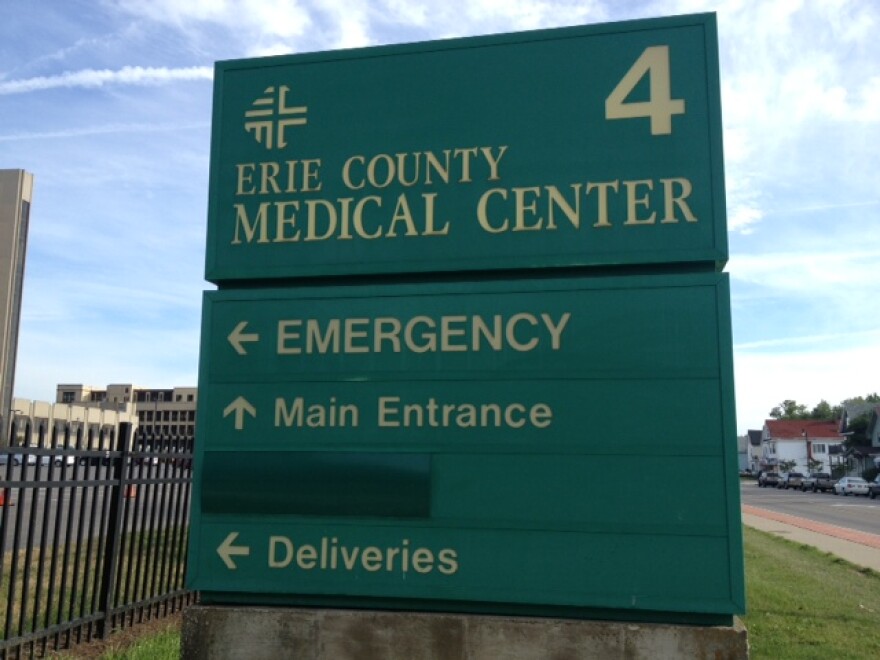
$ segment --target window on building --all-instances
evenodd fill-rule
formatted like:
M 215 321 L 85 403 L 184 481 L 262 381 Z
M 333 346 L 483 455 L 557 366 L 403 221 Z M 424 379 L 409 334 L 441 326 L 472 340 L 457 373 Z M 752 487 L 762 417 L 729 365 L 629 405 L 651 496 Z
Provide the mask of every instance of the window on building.
M 178 412 L 179 411 L 175 410 L 171 412 L 171 421 L 175 422 L 178 421 Z
M 812 447 L 813 453 L 819 454 L 823 454 L 827 453 L 827 449 L 826 444 L 822 443 L 813 443 Z
M 192 402 L 194 399 L 194 398 L 193 394 L 188 394 L 187 396 L 187 400 L 188 402 Z
M 62 400 L 61 398 L 62 403 L 73 403 L 75 400 L 75 392 L 71 391 L 63 391 L 62 394 Z
M 178 394 L 177 396 L 176 394 L 176 398 L 175 400 L 179 402 L 182 400 L 182 395 Z
M 146 411 L 146 421 L 152 422 L 153 420 L 153 411 Z

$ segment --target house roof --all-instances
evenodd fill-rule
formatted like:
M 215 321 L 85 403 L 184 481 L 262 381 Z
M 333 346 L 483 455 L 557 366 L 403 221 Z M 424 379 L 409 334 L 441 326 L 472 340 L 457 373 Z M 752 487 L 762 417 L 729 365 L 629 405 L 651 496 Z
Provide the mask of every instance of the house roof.
M 781 420 L 769 419 L 764 422 L 770 437 L 777 439 L 804 439 L 804 431 L 810 439 L 833 439 L 842 441 L 836 421 L 804 420 Z

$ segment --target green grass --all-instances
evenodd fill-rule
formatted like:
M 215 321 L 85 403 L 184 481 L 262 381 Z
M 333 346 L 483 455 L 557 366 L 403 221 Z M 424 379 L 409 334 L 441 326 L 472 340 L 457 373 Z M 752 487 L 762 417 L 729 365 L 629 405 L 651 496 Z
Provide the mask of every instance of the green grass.
M 752 659 L 794 660 L 809 659 L 833 660 L 880 658 L 880 574 L 868 569 L 861 569 L 829 554 L 749 528 L 744 528 L 748 614 L 743 618 L 749 633 Z M 176 626 L 139 639 L 134 646 L 120 645 L 99 656 L 87 656 L 101 660 L 178 660 L 180 645 L 180 631 Z M 68 660 L 84 658 L 75 651 L 58 657 Z
M 748 614 L 743 618 L 749 634 L 752 658 L 841 660 L 847 658 L 857 660 L 880 657 L 880 575 L 868 569 L 861 569 L 832 555 L 745 527 L 745 560 Z
M 180 632 L 177 628 L 164 631 L 151 637 L 139 640 L 129 647 L 120 649 L 111 649 L 100 656 L 100 660 L 179 660 L 180 654 Z
M 55 551 L 50 548 L 23 549 L 16 553 L 7 552 L 0 561 L 0 622 L 6 622 L 8 602 L 12 601 L 13 637 L 34 628 L 39 630 L 52 623 L 67 621 L 93 613 L 100 608 L 95 590 L 100 583 L 98 572 L 104 570 L 100 543 L 93 538 L 90 549 L 88 542 L 64 544 Z M 154 532 L 134 532 L 123 535 L 120 546 L 121 582 L 117 587 L 121 602 L 136 602 L 154 595 L 159 590 L 150 586 L 169 584 L 174 590 L 180 587 L 184 570 L 185 528 L 173 528 Z M 28 582 L 24 579 L 26 567 L 29 573 Z M 4 639 L 4 631 L 0 628 L 0 639 Z M 136 550 L 131 558 L 132 547 Z

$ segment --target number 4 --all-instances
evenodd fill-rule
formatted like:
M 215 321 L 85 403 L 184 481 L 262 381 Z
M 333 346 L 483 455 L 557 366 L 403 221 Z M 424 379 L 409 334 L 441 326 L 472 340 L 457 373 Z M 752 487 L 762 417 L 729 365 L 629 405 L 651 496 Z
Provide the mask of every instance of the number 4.
M 605 115 L 607 120 L 648 117 L 651 121 L 651 135 L 664 135 L 672 133 L 672 115 L 685 113 L 685 100 L 671 98 L 671 91 L 669 65 L 669 46 L 647 47 L 605 100 Z M 646 74 L 650 76 L 650 89 L 649 100 L 645 102 L 626 102 L 627 97 Z

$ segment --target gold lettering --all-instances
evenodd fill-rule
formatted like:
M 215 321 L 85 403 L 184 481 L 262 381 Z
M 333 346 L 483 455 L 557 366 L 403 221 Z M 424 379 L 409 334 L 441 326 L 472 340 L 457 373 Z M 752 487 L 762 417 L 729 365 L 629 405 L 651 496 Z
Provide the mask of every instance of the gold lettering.
M 401 194 L 398 198 L 394 213 L 388 230 L 385 235 L 388 237 L 397 237 L 395 226 L 399 222 L 403 222 L 406 226 L 405 235 L 409 236 L 418 235 L 418 232 L 415 227 L 407 199 L 405 194 Z
M 698 222 L 697 218 L 693 213 L 686 201 L 692 191 L 692 184 L 687 178 L 671 178 L 669 179 L 660 179 L 664 189 L 665 214 L 660 223 L 677 223 L 678 219 L 675 214 L 674 207 L 678 207 L 681 211 L 684 217 L 687 222 Z M 675 196 L 673 187 L 677 183 L 681 189 L 681 196 Z
M 381 198 L 377 196 L 368 196 L 356 202 L 352 220 L 355 231 L 360 237 L 370 240 L 382 237 L 382 230 L 381 226 L 372 234 L 368 234 L 364 228 L 363 221 L 363 208 L 369 202 L 374 202 L 376 206 L 381 207 Z
M 650 203 L 649 193 L 647 192 L 641 197 L 636 197 L 638 186 L 646 186 L 649 192 L 653 190 L 653 180 L 637 180 L 635 181 L 624 181 L 627 197 L 627 219 L 623 225 L 645 225 L 654 224 L 656 216 L 656 212 L 651 212 L 650 216 L 642 219 L 638 218 L 638 206 L 648 208 Z
M 588 196 L 593 189 L 598 190 L 598 206 L 597 204 L 598 217 L 597 221 L 592 227 L 611 227 L 608 217 L 608 189 L 612 188 L 615 193 L 618 192 L 619 184 L 619 180 L 608 182 L 602 182 L 598 183 L 588 182 L 585 194 Z
M 255 167 L 255 163 L 243 163 L 236 165 L 237 173 L 237 180 L 236 195 L 250 195 L 255 194 L 256 189 L 253 185 L 253 174 Z M 246 184 L 250 185 L 249 189 L 245 189 Z
M 526 195 L 540 196 L 540 188 L 536 187 L 521 188 L 517 187 L 513 189 L 515 200 L 516 217 L 513 231 L 531 231 L 540 230 L 543 226 L 543 217 L 537 217 L 532 225 L 526 225 L 526 212 L 529 212 L 534 217 L 537 213 L 537 203 L 534 199 L 530 202 L 526 202 Z
M 242 243 L 239 234 L 239 227 L 243 230 L 246 242 L 251 243 L 259 228 L 259 234 L 258 243 L 268 243 L 268 214 L 270 203 L 266 202 L 260 204 L 257 214 L 252 224 L 250 221 L 244 204 L 235 204 L 236 213 L 235 234 L 231 244 L 238 244 Z
M 490 168 L 490 175 L 488 179 L 490 181 L 494 181 L 499 180 L 498 165 L 508 148 L 506 145 L 498 148 L 499 149 L 497 158 L 493 157 L 491 147 L 483 147 L 481 150 Z
M 276 235 L 272 242 L 296 242 L 300 240 L 300 230 L 295 227 L 296 217 L 296 213 L 299 209 L 299 202 L 295 200 L 279 202 L 274 203 L 276 209 Z M 289 226 L 293 230 L 293 234 L 289 236 L 285 236 L 285 228 Z
M 545 189 L 549 195 L 547 229 L 556 229 L 554 210 L 557 206 L 563 213 L 574 228 L 579 228 L 580 222 L 580 191 L 582 184 L 571 184 L 574 195 L 574 206 L 573 208 L 555 186 L 545 186 Z
M 321 159 L 307 159 L 302 161 L 303 165 L 303 169 L 302 192 L 319 192 L 322 188 L 322 182 L 318 181 L 320 173 L 317 168 L 321 166 Z M 316 186 L 312 181 L 318 182 Z
M 323 199 L 317 199 L 313 200 L 306 200 L 307 218 L 307 229 L 305 241 L 325 240 L 329 238 L 334 234 L 338 222 L 336 210 L 332 203 Z M 326 229 L 323 234 L 317 234 L 318 214 L 318 207 L 326 209 Z
M 349 189 L 356 190 L 364 188 L 365 184 L 365 180 L 361 178 L 359 186 L 354 184 L 351 178 L 351 167 L 354 162 L 358 162 L 363 166 L 365 163 L 365 156 L 352 156 L 344 163 L 342 172 L 343 182 Z
M 495 188 L 486 191 L 480 198 L 477 210 L 477 218 L 480 225 L 486 232 L 496 234 L 508 231 L 509 221 L 506 217 L 500 227 L 493 227 L 490 223 L 487 211 L 488 202 L 490 197 L 494 195 L 498 195 L 505 200 L 507 199 L 507 190 L 500 188 Z

